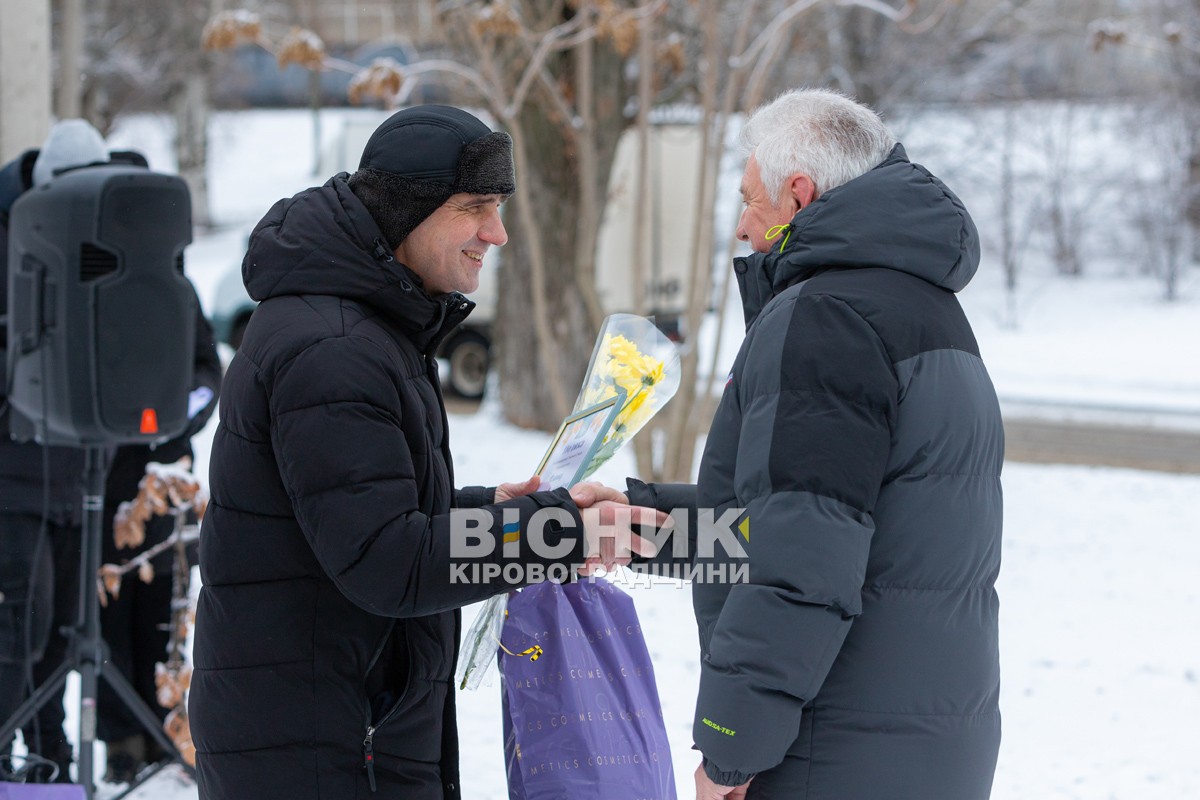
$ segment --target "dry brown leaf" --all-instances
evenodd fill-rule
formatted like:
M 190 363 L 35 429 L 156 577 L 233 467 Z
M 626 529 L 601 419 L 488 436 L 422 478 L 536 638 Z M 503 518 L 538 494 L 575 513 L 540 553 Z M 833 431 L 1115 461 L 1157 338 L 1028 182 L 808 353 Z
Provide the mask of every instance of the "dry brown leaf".
M 183 665 L 178 670 L 174 670 L 161 662 L 157 662 L 155 671 L 156 699 L 163 708 L 172 708 L 182 702 L 186 692 L 190 687 L 192 671 L 190 667 Z
M 472 22 L 475 31 L 480 34 L 500 38 L 516 36 L 522 32 L 523 28 L 520 18 L 516 10 L 508 0 L 496 0 L 481 7 Z
M 597 36 L 599 40 L 611 39 L 613 49 L 623 57 L 628 56 L 636 46 L 639 34 L 638 20 L 631 15 L 614 15 L 601 18 L 597 23 Z
M 392 58 L 380 58 L 374 60 L 370 66 L 361 70 L 353 76 L 347 90 L 350 101 L 355 104 L 360 104 L 366 99 L 390 100 L 399 94 L 405 80 L 401 65 Z
M 139 495 L 149 507 L 153 515 L 159 515 L 166 514 L 170 509 L 169 501 L 166 484 L 154 474 L 146 474 L 139 483 Z
M 658 48 L 658 60 L 673 74 L 681 74 L 686 66 L 685 50 L 682 38 L 674 37 L 661 43 Z
M 195 767 L 195 750 L 190 731 L 190 724 L 186 710 L 183 706 L 179 705 L 169 712 L 163 724 L 164 729 L 170 739 L 174 743 L 185 763 L 191 766 Z
M 105 564 L 100 567 L 99 582 L 103 588 L 99 594 L 100 600 L 102 605 L 107 605 L 107 596 L 110 595 L 114 599 L 118 599 L 120 591 L 122 576 L 120 572 L 120 568 L 116 565 L 110 564 Z
M 203 29 L 201 37 L 201 45 L 203 50 L 224 50 L 231 49 L 240 45 L 259 41 L 262 30 L 258 15 L 241 9 L 219 12 L 210 19 Z
M 281 69 L 292 63 L 311 70 L 320 70 L 324 68 L 325 60 L 325 47 L 323 41 L 310 30 L 294 27 L 281 44 L 277 56 L 277 63 Z
M 113 534 L 114 543 L 117 549 L 134 548 L 139 547 L 145 542 L 145 535 L 144 518 L 141 512 L 145 510 L 144 504 L 139 505 L 135 502 L 127 501 L 120 504 L 114 517 Z
M 143 583 L 148 584 L 153 582 L 155 575 L 155 571 L 153 566 L 148 560 L 139 566 L 138 571 L 139 578 Z

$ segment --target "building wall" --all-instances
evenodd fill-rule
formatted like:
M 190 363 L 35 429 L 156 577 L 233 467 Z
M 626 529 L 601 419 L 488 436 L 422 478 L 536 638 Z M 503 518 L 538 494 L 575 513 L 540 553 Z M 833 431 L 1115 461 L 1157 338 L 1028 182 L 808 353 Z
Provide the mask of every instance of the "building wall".
M 437 38 L 435 0 L 409 0 L 403 3 L 392 0 L 323 0 L 306 9 L 309 24 L 328 45 L 349 45 L 384 40 L 405 38 L 414 43 L 425 43 Z
M 40 146 L 49 131 L 51 112 L 51 82 L 49 0 L 0 0 L 0 165 L 27 149 Z

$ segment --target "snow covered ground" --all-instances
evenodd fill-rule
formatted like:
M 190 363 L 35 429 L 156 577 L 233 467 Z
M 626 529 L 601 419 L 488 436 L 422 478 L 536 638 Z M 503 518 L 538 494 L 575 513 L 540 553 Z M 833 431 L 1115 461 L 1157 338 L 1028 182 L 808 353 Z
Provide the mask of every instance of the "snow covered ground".
M 1008 463 L 1005 468 L 1006 526 L 1001 580 L 1004 737 L 993 797 L 998 800 L 1065 799 L 1173 800 L 1200 796 L 1200 764 L 1194 756 L 1200 739 L 1200 537 L 1200 477 L 1109 469 Z M 962 298 L 999 391 L 1007 398 L 1140 406 L 1200 414 L 1200 359 L 1193 353 L 1200 334 L 1200 270 L 1188 270 L 1178 303 L 1163 303 L 1157 283 L 1100 258 L 1084 281 L 1057 277 L 1044 261 L 1032 256 L 1022 276 L 1020 328 L 1003 326 L 1005 302 L 997 260 L 992 256 Z M 188 270 L 207 304 L 223 271 L 238 261 L 246 229 L 274 200 L 311 184 L 312 124 L 304 112 L 245 112 L 216 115 L 212 140 L 212 199 L 220 229 L 197 240 L 187 253 Z M 651 588 L 631 586 L 654 663 L 671 741 L 680 797 L 689 797 L 696 756 L 689 748 L 698 651 L 687 589 L 668 582 Z M 497 410 L 486 402 L 478 414 L 450 417 L 457 472 L 462 483 L 514 480 L 524 464 L 535 466 L 550 437 L 500 425 Z M 505 798 L 497 685 L 459 696 L 464 797 Z M 156 169 L 171 169 L 165 124 L 143 116 L 118 127 L 110 143 L 143 148 Z M 165 775 L 140 789 L 133 797 L 178 800 L 195 797 L 195 789 Z M 720 346 L 719 369 L 727 368 L 740 334 L 740 311 L 730 306 L 730 338 Z M 627 454 L 619 454 L 599 476 L 617 484 L 633 467 Z M 945 150 L 911 147 L 909 155 L 936 170 Z M 986 199 L 972 204 L 987 244 L 992 221 Z M 211 428 L 196 441 L 205 474 Z M 326 137 L 335 129 L 340 111 L 322 117 Z

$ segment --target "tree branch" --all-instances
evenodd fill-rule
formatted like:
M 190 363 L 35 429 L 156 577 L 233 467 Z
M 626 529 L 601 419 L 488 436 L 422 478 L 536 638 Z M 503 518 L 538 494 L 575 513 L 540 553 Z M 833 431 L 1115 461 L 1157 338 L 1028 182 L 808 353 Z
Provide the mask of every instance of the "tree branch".
M 464 66 L 457 62 L 446 60 L 429 60 L 410 65 L 403 65 L 400 70 L 406 78 L 428 73 L 439 72 L 453 74 L 465 79 L 485 98 L 493 94 L 502 94 L 502 89 L 492 84 L 479 72 Z
M 530 59 L 518 83 L 509 106 L 509 115 L 515 115 L 519 112 L 531 87 L 533 80 L 540 79 L 543 85 L 550 91 L 552 99 L 568 121 L 574 124 L 574 116 L 558 88 L 545 74 L 544 65 L 550 52 L 566 49 L 558 45 L 571 33 L 571 29 L 582 25 L 583 15 L 579 14 L 574 19 L 556 26 L 543 35 L 537 49 L 531 51 Z M 522 37 L 523 42 L 528 50 L 529 43 L 527 38 Z
M 739 71 L 752 61 L 759 65 L 759 53 L 770 52 L 779 47 L 781 40 L 793 20 L 823 0 L 799 0 L 781 11 L 765 26 L 759 35 L 743 53 L 730 59 L 729 65 L 734 71 Z M 956 0 L 945 0 L 924 20 L 919 23 L 907 23 L 916 8 L 916 0 L 904 0 L 903 6 L 896 7 L 880 0 L 824 0 L 838 6 L 860 7 L 874 12 L 896 23 L 903 30 L 910 33 L 921 33 L 933 27 L 945 14 L 949 7 Z
M 578 136 L 575 136 L 575 148 L 579 164 L 578 177 L 578 189 L 580 193 L 580 211 L 577 226 L 575 268 L 579 290 L 588 316 L 589 328 L 598 330 L 604 317 L 596 288 L 595 267 L 597 234 L 600 224 L 600 212 L 596 198 L 597 186 L 600 182 L 596 148 L 594 111 L 595 99 L 594 39 L 578 44 L 574 52 Z

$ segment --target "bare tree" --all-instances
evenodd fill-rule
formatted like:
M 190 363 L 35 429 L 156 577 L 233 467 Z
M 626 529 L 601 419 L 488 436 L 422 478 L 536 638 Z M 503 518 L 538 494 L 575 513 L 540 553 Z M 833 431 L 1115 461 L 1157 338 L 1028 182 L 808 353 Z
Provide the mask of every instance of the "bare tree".
M 1118 49 L 1137 51 L 1155 71 L 1156 91 L 1142 95 L 1138 113 L 1129 131 L 1138 153 L 1141 171 L 1134 171 L 1133 187 L 1139 199 L 1133 216 L 1136 228 L 1142 235 L 1146 269 L 1162 281 L 1165 300 L 1177 300 L 1183 265 L 1200 257 L 1200 0 L 1159 0 L 1138 17 L 1099 19 L 1092 26 L 1092 43 L 1096 51 Z
M 465 102 L 481 104 L 512 137 L 520 189 L 506 212 L 511 238 L 503 256 L 496 322 L 501 405 L 508 420 L 520 426 L 553 428 L 569 409 L 603 315 L 595 284 L 597 243 L 618 141 L 629 126 L 640 124 L 643 141 L 651 107 L 673 99 L 699 109 L 700 157 L 695 167 L 700 191 L 678 201 L 695 206 L 696 230 L 677 234 L 693 268 L 685 332 L 693 336 L 712 307 L 714 262 L 719 244 L 730 242 L 730 231 L 717 235 L 712 225 L 717 183 L 731 116 L 761 103 L 778 77 L 776 67 L 787 52 L 796 24 L 826 3 L 862 7 L 894 24 L 912 24 L 916 2 L 894 6 L 878 0 L 749 0 L 741 4 L 702 0 L 449 0 L 441 5 L 442 24 L 456 58 L 425 60 L 389 68 L 396 90 L 391 101 L 402 104 L 426 74 L 456 79 Z M 704 387 L 699 385 L 699 351 L 685 345 L 681 390 L 659 423 L 665 452 L 651 465 L 643 447 L 642 473 L 656 477 L 690 477 L 697 435 L 706 429 L 712 413 L 714 366 Z M 648 224 L 641 225 L 631 253 L 641 281 L 645 281 Z M 642 172 L 650 167 L 643 143 Z M 946 0 L 930 13 L 939 16 Z
M 206 169 L 206 129 L 209 111 L 207 72 L 208 63 L 199 50 L 200 32 L 211 10 L 208 3 L 166 4 L 143 0 L 96 0 L 87 4 L 83 22 L 84 52 L 82 63 L 74 64 L 68 56 L 61 65 L 79 77 L 79 111 L 104 134 L 108 132 L 119 114 L 134 110 L 168 108 L 176 122 L 175 151 L 178 171 L 191 190 L 194 223 L 201 226 L 209 224 Z M 66 3 L 60 23 L 64 27 L 63 46 L 70 47 L 74 5 Z M 70 91 L 71 81 L 65 82 L 61 91 Z

